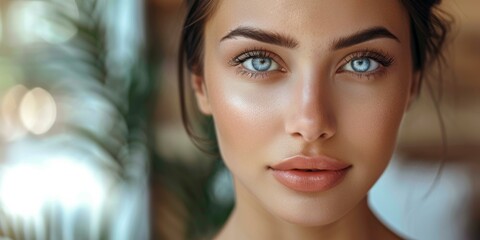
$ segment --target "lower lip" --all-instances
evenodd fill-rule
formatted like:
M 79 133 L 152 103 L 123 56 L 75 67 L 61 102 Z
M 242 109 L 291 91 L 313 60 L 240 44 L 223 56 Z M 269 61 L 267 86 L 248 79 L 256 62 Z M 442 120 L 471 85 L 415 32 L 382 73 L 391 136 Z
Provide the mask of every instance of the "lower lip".
M 293 190 L 304 192 L 316 192 L 325 191 L 332 188 L 341 182 L 344 178 L 350 168 L 345 168 L 345 169 L 333 171 L 321 171 L 311 172 L 296 170 L 279 170 L 271 169 L 274 177 L 278 181 L 285 186 Z

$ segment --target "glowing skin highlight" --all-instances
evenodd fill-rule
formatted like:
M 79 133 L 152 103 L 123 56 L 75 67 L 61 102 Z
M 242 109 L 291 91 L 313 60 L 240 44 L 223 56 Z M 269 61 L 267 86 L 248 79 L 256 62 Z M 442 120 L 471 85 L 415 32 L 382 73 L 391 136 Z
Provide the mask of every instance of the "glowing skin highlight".
M 367 192 L 383 172 L 394 150 L 397 133 L 403 115 L 416 92 L 413 86 L 418 77 L 412 66 L 408 15 L 400 1 L 366 0 L 319 1 L 315 0 L 298 1 L 276 0 L 221 0 L 205 28 L 204 63 L 203 75 L 192 75 L 192 81 L 200 111 L 213 116 L 221 153 L 234 178 L 236 198 L 236 207 L 217 239 L 397 239 L 396 235 L 382 225 L 369 210 L 366 202 Z M 327 158 L 349 167 L 342 177 L 318 189 L 307 187 L 293 188 L 274 177 L 274 166 L 295 156 L 307 158 Z M 305 169 L 286 169 L 296 176 L 314 175 L 321 178 L 323 173 L 305 173 Z

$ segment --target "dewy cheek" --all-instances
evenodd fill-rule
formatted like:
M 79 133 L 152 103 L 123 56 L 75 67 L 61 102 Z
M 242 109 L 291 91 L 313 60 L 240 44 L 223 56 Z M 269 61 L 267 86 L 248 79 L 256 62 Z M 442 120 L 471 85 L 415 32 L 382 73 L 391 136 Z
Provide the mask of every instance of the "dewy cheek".
M 219 144 L 224 145 L 225 150 L 228 149 L 234 150 L 236 154 L 246 154 L 253 151 L 258 151 L 257 140 L 264 139 L 263 131 L 267 131 L 268 125 L 268 117 L 265 116 L 265 111 L 260 97 L 253 93 L 243 84 L 237 84 L 237 79 L 233 80 L 231 79 L 223 81 L 220 85 L 217 80 L 225 80 L 220 77 L 214 80 L 216 85 L 216 91 L 210 96 L 213 104 L 212 108 L 215 122 L 218 133 Z

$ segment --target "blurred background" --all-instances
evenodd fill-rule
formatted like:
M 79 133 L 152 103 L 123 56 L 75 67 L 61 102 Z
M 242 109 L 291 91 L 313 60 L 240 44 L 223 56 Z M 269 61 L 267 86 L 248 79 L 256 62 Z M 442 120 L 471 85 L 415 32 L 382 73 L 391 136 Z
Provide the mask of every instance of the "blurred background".
M 219 158 L 206 155 L 195 148 L 184 131 L 180 119 L 176 73 L 176 56 L 184 9 L 180 0 L 0 0 L 0 239 L 189 239 L 212 235 L 224 222 L 232 208 L 234 199 L 230 176 Z M 441 86 L 424 87 L 420 97 L 406 116 L 401 131 L 398 148 L 386 172 L 370 193 L 370 204 L 380 218 L 400 233 L 413 239 L 479 239 L 480 233 L 480 73 L 480 0 L 444 0 L 442 7 L 455 17 L 449 51 L 445 54 L 449 65 L 440 72 L 443 80 Z M 438 102 L 445 128 L 443 132 L 434 103 Z M 446 133 L 446 144 L 442 140 L 442 132 Z M 446 155 L 444 145 L 448 146 Z

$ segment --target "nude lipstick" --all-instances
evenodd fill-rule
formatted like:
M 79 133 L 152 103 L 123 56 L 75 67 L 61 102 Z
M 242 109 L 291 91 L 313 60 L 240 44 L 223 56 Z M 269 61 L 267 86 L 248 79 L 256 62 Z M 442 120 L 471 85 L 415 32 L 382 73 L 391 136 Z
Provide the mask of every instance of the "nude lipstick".
M 283 160 L 277 164 L 270 166 L 269 167 L 275 179 L 285 186 L 293 190 L 303 192 L 316 192 L 325 191 L 339 184 L 344 178 L 351 166 L 350 164 L 344 163 L 326 156 L 317 156 L 313 157 L 301 156 L 294 156 Z

